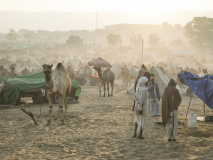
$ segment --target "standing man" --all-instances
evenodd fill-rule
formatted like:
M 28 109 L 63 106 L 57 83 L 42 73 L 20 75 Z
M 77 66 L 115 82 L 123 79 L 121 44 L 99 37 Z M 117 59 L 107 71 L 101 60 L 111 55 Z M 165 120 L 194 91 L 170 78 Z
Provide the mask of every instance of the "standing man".
M 135 80 L 134 87 L 135 92 L 136 94 L 137 83 L 138 85 L 138 80 L 143 76 L 145 76 L 143 75 L 147 72 L 148 73 L 146 66 L 143 64 L 140 69 L 137 75 Z M 135 102 L 134 100 L 132 111 L 133 109 L 134 111 Z
M 176 141 L 177 137 L 177 125 L 178 121 L 177 114 L 178 107 L 180 106 L 182 99 L 178 90 L 177 88 L 176 90 L 177 81 L 174 79 L 170 79 L 170 80 L 167 87 L 165 88 L 162 100 L 162 122 L 164 127 L 166 127 L 167 137 L 168 135 L 168 141 Z M 172 121 L 172 130 L 170 126 Z
M 135 126 L 134 137 L 138 136 L 137 135 L 137 133 L 139 134 L 138 137 L 140 139 L 144 139 L 144 137 L 142 135 L 144 129 L 147 113 L 147 87 L 149 79 L 147 78 L 149 75 L 149 73 L 145 72 L 145 75 L 140 78 L 139 79 L 137 83 L 137 89 L 134 98 L 135 103 L 134 107 L 135 119 Z
M 155 116 L 159 116 L 159 105 L 160 97 L 158 84 L 155 82 L 155 78 L 154 74 L 151 74 L 150 77 L 150 82 L 148 84 L 149 99 L 150 101 L 150 112 L 152 117 Z

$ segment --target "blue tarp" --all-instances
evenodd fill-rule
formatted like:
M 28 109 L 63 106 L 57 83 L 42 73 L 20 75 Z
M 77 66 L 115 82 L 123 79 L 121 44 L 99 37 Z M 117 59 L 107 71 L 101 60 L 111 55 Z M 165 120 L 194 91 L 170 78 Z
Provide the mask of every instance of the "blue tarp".
M 204 77 L 199 77 L 199 76 L 186 71 L 185 72 L 184 74 L 178 74 L 179 79 L 184 81 L 185 83 L 194 93 L 195 94 L 210 108 L 213 109 L 213 76 L 209 75 L 205 75 Z

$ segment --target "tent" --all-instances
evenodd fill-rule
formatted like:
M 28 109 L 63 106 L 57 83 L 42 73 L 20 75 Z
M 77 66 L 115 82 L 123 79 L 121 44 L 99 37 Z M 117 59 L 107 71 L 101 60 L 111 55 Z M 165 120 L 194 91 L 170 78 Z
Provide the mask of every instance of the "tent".
M 183 81 L 194 93 L 195 94 L 210 108 L 213 109 L 213 76 L 209 75 L 206 75 L 202 77 L 199 77 L 199 76 L 186 71 L 185 70 L 184 74 L 179 73 L 178 75 L 179 79 Z
M 167 85 L 170 79 L 166 72 L 165 71 L 165 70 L 160 67 L 156 67 L 152 66 L 151 70 L 150 68 L 150 73 L 154 74 L 155 76 L 155 81 L 158 83 L 159 87 L 160 95 L 162 97 L 164 90 L 164 89 Z M 128 91 L 128 93 L 133 94 L 134 94 L 134 85 L 130 87 Z
M 158 83 L 159 87 L 160 95 L 162 98 L 164 90 L 167 85 L 168 85 L 170 78 L 166 72 L 162 67 L 154 67 L 152 66 L 151 70 L 150 68 L 150 73 L 154 74 L 155 76 L 155 81 Z M 178 86 L 175 87 L 179 90 L 180 94 L 183 94 L 184 92 L 185 91 Z

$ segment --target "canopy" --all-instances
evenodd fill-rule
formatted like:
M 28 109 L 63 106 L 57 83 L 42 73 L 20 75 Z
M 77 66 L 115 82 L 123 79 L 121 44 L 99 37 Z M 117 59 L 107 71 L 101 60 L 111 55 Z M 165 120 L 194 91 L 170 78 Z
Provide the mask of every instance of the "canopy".
M 208 75 L 202 76 L 204 77 L 199 77 L 199 76 L 186 71 L 185 72 L 184 74 L 179 73 L 178 75 L 179 79 L 184 81 L 184 82 L 200 99 L 204 101 L 204 102 L 209 108 L 213 109 L 213 76 Z
M 34 73 L 20 76 L 14 77 L 0 77 L 0 81 L 4 83 L 6 86 L 6 92 L 4 96 L 5 98 L 5 102 L 6 104 L 10 104 L 15 103 L 18 98 L 21 91 L 35 89 L 45 87 L 45 77 L 43 72 L 38 72 L 40 73 Z M 72 87 L 75 88 L 80 88 L 80 86 L 78 82 L 72 80 Z
M 101 67 L 106 68 L 111 68 L 112 66 L 112 65 L 100 57 L 98 58 L 93 60 L 89 62 L 88 63 L 89 66 L 95 66 L 93 67 L 103 68 Z

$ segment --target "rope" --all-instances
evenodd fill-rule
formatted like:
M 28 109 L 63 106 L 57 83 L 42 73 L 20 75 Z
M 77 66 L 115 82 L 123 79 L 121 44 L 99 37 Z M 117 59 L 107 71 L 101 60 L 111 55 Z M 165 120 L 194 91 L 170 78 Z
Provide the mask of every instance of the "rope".
M 53 80 L 49 81 L 51 82 L 46 82 L 46 84 L 45 84 L 47 89 L 51 89 L 53 86 Z

